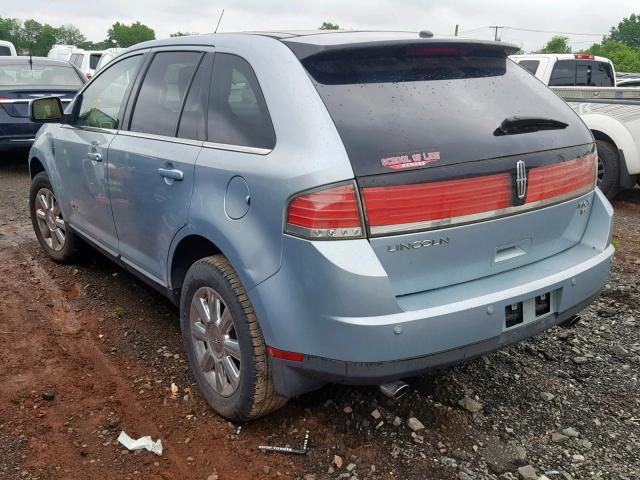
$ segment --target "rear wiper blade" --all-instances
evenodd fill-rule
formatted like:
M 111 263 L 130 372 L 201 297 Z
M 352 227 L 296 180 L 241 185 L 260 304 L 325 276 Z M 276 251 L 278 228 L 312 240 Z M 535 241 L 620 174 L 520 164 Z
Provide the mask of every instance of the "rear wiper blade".
M 566 128 L 569 124 L 552 119 L 535 117 L 521 117 L 513 116 L 503 120 L 501 124 L 493 133 L 495 136 L 519 134 L 533 132 L 543 130 L 554 130 Z

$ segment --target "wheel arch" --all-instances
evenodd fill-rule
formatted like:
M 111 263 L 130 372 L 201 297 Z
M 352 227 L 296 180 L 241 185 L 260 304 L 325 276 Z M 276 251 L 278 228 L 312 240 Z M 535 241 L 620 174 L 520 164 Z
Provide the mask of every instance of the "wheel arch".
M 39 158 L 34 156 L 30 159 L 29 164 L 29 166 L 30 176 L 32 180 L 38 173 L 45 172 L 46 170 L 43 164 L 40 160 Z
M 169 286 L 172 291 L 177 292 L 181 289 L 188 269 L 194 263 L 203 258 L 213 255 L 224 254 L 220 248 L 211 240 L 201 235 L 192 233 L 186 233 L 178 239 L 174 239 L 174 245 L 171 249 L 168 268 L 169 275 Z
M 586 114 L 581 116 L 583 120 L 592 133 L 596 140 L 604 140 L 612 144 L 618 152 L 620 159 L 624 159 L 627 171 L 632 175 L 640 173 L 640 152 L 636 143 L 630 131 L 618 120 L 608 115 L 596 114 Z

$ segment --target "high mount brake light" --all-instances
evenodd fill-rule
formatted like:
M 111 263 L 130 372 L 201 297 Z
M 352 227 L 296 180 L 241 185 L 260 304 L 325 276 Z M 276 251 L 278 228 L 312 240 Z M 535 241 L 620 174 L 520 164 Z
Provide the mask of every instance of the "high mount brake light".
M 528 185 L 526 196 L 521 204 L 515 197 L 513 175 L 516 171 L 455 180 L 449 180 L 418 184 L 364 188 L 363 197 L 370 233 L 376 235 L 423 230 L 479 221 L 509 215 L 566 201 L 584 194 L 595 188 L 597 175 L 597 155 L 594 153 L 560 163 L 531 168 L 527 171 Z
M 574 57 L 576 59 L 584 59 L 593 60 L 594 58 L 594 56 L 593 55 L 585 54 L 575 54 Z
M 347 184 L 332 185 L 300 193 L 289 202 L 287 216 L 286 233 L 310 239 L 347 239 L 360 238 L 364 237 L 364 231 L 361 210 L 356 187 L 354 181 Z

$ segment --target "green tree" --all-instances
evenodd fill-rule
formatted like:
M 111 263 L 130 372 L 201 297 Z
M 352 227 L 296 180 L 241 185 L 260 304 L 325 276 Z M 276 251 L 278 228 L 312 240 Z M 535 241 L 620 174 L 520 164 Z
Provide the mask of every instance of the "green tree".
M 136 22 L 130 25 L 126 25 L 116 21 L 108 31 L 107 38 L 110 42 L 115 41 L 118 47 L 128 47 L 141 42 L 155 39 L 155 33 L 153 29 L 139 22 Z
M 565 36 L 554 36 L 538 53 L 548 54 L 555 53 L 571 53 L 572 50 L 569 44 L 569 38 Z
M 619 42 L 621 42 L 631 47 L 640 47 L 640 15 L 633 14 L 628 17 L 626 17 L 619 23 L 617 27 L 612 27 L 611 30 L 610 38 Z
M 71 24 L 66 24 L 68 25 L 63 25 L 58 28 L 57 41 L 60 43 L 70 45 L 78 45 L 86 41 L 85 35 L 81 32 L 79 28 Z
M 609 39 L 605 39 L 600 43 L 596 43 L 584 52 L 593 55 L 602 56 L 610 59 L 614 64 L 616 70 L 626 72 L 640 72 L 640 48 L 635 48 L 617 40 Z
M 21 33 L 22 25 L 20 20 L 11 18 L 4 18 L 0 17 L 0 40 L 4 40 L 12 42 L 17 48 L 19 44 L 21 37 Z
M 25 21 L 22 27 L 21 36 L 19 43 L 16 47 L 20 49 L 28 49 L 33 56 L 46 56 L 50 49 L 56 42 L 58 32 L 56 28 L 48 24 L 42 24 L 32 19 Z
M 318 28 L 321 30 L 339 30 L 340 28 L 338 24 L 336 24 L 329 22 L 323 22 L 321 26 Z
M 185 36 L 196 35 L 199 33 L 180 32 L 170 33 L 170 37 L 180 37 Z

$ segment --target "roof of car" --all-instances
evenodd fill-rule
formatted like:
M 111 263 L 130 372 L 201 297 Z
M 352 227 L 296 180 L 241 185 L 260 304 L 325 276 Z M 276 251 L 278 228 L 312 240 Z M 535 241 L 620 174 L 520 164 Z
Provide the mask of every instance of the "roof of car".
M 42 65 L 56 65 L 60 66 L 73 67 L 68 62 L 61 60 L 52 59 L 47 57 L 40 57 L 18 56 L 0 56 L 0 64 L 14 64 L 12 65 L 21 64 L 29 64 L 31 58 L 33 64 Z
M 147 41 L 130 47 L 129 51 L 163 46 L 184 45 L 203 45 L 214 46 L 220 42 L 228 42 L 239 37 L 247 38 L 258 37 L 274 39 L 286 43 L 290 46 L 294 44 L 301 46 L 310 52 L 314 52 L 339 46 L 374 43 L 379 44 L 388 44 L 401 43 L 414 40 L 423 43 L 440 43 L 444 42 L 500 46 L 510 53 L 516 52 L 519 48 L 507 43 L 456 37 L 435 36 L 423 38 L 419 32 L 403 31 L 344 30 L 310 30 L 306 31 L 256 31 L 219 33 L 194 35 Z

